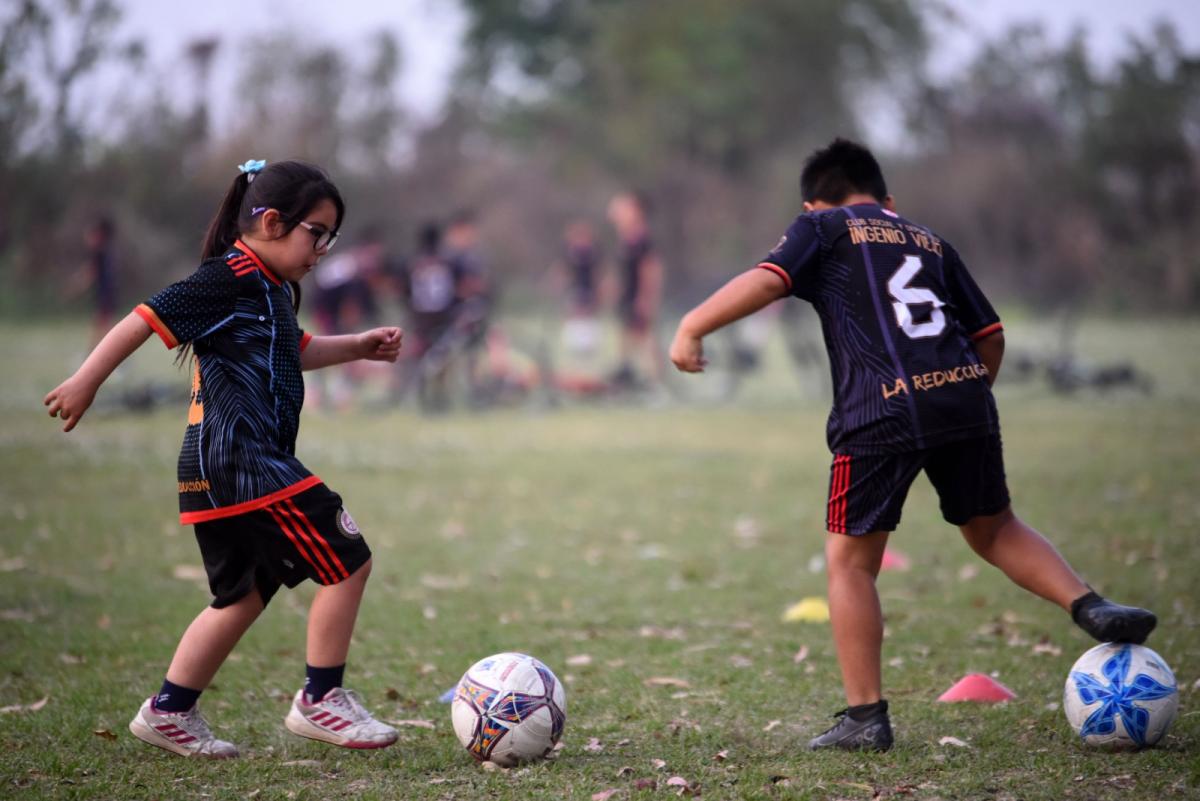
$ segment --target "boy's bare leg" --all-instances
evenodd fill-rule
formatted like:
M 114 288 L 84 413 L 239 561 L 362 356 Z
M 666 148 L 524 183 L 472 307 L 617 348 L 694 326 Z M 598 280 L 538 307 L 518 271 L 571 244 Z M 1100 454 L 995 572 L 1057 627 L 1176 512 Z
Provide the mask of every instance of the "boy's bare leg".
M 1050 542 L 1038 532 L 1023 522 L 1013 513 L 1010 507 L 997 515 L 974 517 L 960 528 L 965 539 L 980 556 L 1001 570 L 1014 582 L 1023 588 L 1069 611 L 1074 600 L 1086 594 L 1090 590 Z
M 856 706 L 878 702 L 881 698 L 881 649 L 883 625 L 881 608 L 875 583 L 880 567 L 889 532 L 879 531 L 859 536 L 829 533 L 826 537 L 826 555 L 831 623 L 848 706 Z
M 265 608 L 258 590 L 254 589 L 232 605 L 221 608 L 208 607 L 196 617 L 182 636 L 166 675 L 167 680 L 182 687 L 197 690 L 205 690 L 236 644 Z
M 348 578 L 337 584 L 322 586 L 317 590 L 310 607 L 307 630 L 306 660 L 308 665 L 316 667 L 332 667 L 345 664 L 360 604 L 368 577 L 371 571 L 372 560 L 369 560 Z

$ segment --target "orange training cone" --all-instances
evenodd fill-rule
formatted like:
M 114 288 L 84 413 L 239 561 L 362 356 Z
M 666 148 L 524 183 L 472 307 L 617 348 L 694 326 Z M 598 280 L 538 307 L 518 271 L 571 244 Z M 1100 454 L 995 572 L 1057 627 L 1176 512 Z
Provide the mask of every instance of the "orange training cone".
M 961 679 L 939 697 L 937 701 L 946 702 L 953 702 L 970 701 L 986 703 L 999 703 L 1008 701 L 1016 697 L 1015 693 L 1004 685 L 984 674 L 978 673 L 969 673 Z

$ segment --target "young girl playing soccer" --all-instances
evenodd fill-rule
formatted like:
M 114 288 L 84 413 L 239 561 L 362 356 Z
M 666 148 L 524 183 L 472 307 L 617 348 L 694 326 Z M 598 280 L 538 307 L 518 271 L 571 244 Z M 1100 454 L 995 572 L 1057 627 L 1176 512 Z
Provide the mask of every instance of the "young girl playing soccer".
M 313 337 L 299 329 L 296 316 L 300 295 L 298 282 L 336 242 L 345 211 L 338 189 L 321 170 L 303 163 L 250 161 L 240 169 L 205 237 L 202 262 L 196 272 L 141 304 L 108 333 L 75 374 L 45 396 L 50 416 L 62 418 L 65 432 L 74 429 L 105 379 L 155 332 L 169 348 L 191 348 L 194 367 L 192 397 L 178 470 L 181 523 L 193 524 L 214 599 L 183 634 L 159 692 L 146 700 L 129 726 L 135 737 L 183 756 L 234 757 L 237 747 L 215 737 L 197 710 L 197 700 L 223 662 L 281 585 L 293 587 L 308 577 L 319 584 L 308 616 L 305 687 L 297 692 L 284 726 L 299 735 L 351 748 L 379 748 L 396 742 L 396 730 L 374 719 L 342 681 L 352 631 L 371 564 L 371 553 L 340 497 L 295 459 L 294 448 L 304 391 L 301 372 L 360 359 L 395 362 L 400 351 L 401 329 L 386 326 L 355 335 Z

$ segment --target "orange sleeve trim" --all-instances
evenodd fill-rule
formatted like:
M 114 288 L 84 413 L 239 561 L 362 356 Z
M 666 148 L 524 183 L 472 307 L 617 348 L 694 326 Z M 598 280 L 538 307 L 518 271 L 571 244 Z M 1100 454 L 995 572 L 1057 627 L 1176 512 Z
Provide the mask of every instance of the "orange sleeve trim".
M 789 274 L 781 267 L 769 262 L 762 262 L 757 265 L 758 268 L 768 269 L 776 274 L 783 279 L 789 290 L 792 288 L 792 280 Z
M 305 332 L 302 337 L 300 343 L 299 349 L 302 354 L 313 338 L 313 336 L 311 333 Z
M 179 345 L 178 341 L 168 328 L 161 320 L 153 309 L 146 304 L 142 303 L 134 308 L 134 312 L 138 314 L 162 340 L 168 349 L 174 349 Z
M 188 525 L 236 516 L 261 509 L 291 497 L 323 482 L 319 477 L 312 475 L 292 485 L 265 496 L 235 505 L 206 510 L 180 513 L 180 524 Z
M 1003 325 L 999 321 L 983 328 L 971 335 L 971 341 L 977 341 L 991 335 L 992 334 L 1003 330 Z

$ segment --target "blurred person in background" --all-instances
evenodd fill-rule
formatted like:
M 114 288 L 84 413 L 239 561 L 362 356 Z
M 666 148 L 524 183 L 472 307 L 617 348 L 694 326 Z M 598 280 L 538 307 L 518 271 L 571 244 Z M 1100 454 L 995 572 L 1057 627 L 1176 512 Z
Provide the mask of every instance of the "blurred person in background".
M 317 330 L 324 335 L 336 335 L 356 330 L 365 324 L 372 325 L 380 317 L 376 297 L 385 278 L 386 249 L 379 225 L 371 224 L 361 230 L 355 244 L 344 252 L 321 261 L 314 271 L 314 314 Z M 345 406 L 351 400 L 351 390 L 365 365 L 350 363 L 338 369 L 318 373 L 313 386 L 313 405 L 320 405 L 328 392 L 335 407 Z
M 599 255 L 593 227 L 587 220 L 575 219 L 565 227 L 563 237 L 563 255 L 553 266 L 556 288 L 566 301 L 566 318 L 562 333 L 565 346 L 572 355 L 585 358 L 592 357 L 599 346 L 600 330 L 597 318 L 600 297 L 599 276 Z
M 68 294 L 74 298 L 89 290 L 93 292 L 94 312 L 90 343 L 94 347 L 111 327 L 117 302 L 116 264 L 114 254 L 115 224 L 110 217 L 101 215 L 94 219 L 84 230 L 83 240 L 86 251 L 85 259 L 68 285 Z
M 663 355 L 654 338 L 661 301 L 663 282 L 663 265 L 655 250 L 650 237 L 648 222 L 651 208 L 646 197 L 638 191 L 625 191 L 614 196 L 607 207 L 608 217 L 617 234 L 620 248 L 618 266 L 619 295 L 617 301 L 617 313 L 621 327 L 620 362 L 613 380 L 618 385 L 637 385 L 635 362 L 644 361 L 654 385 L 661 385 L 664 371 Z
M 490 323 L 495 301 L 494 284 L 489 268 L 481 253 L 478 226 L 474 212 L 464 208 L 451 216 L 446 229 L 444 256 L 453 271 L 456 298 L 454 324 L 465 338 L 465 355 L 467 362 L 467 373 L 472 396 L 476 396 L 480 389 L 479 363 L 489 343 Z

